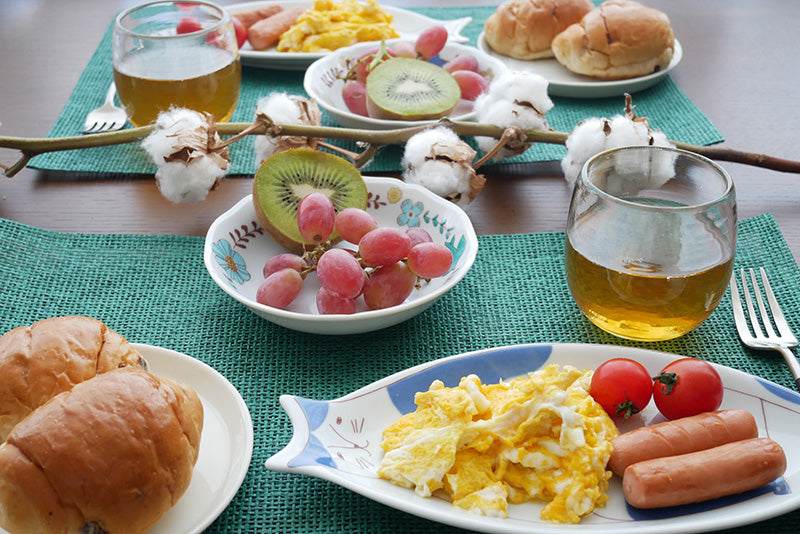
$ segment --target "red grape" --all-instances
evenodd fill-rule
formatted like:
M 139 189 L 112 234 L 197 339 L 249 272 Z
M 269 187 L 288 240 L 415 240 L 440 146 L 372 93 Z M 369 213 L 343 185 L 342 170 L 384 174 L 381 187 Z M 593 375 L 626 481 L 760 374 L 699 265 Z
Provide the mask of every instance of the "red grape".
M 298 228 L 303 239 L 309 242 L 324 242 L 328 240 L 333 232 L 335 220 L 335 209 L 330 199 L 322 193 L 315 192 L 308 195 L 302 199 L 298 207 L 297 214 Z
M 301 256 L 290 253 L 284 253 L 270 258 L 265 264 L 263 270 L 263 274 L 265 278 L 277 271 L 286 268 L 290 268 L 295 270 L 300 273 L 308 266 L 305 261 Z
M 342 238 L 350 243 L 357 244 L 366 233 L 377 228 L 378 224 L 374 217 L 364 210 L 359 208 L 349 207 L 338 213 L 335 220 L 335 229 Z
M 446 43 L 448 35 L 446 27 L 439 25 L 429 27 L 422 31 L 416 40 L 415 45 L 415 49 L 420 58 L 429 59 L 435 56 L 442 50 Z
M 366 101 L 366 86 L 364 82 L 354 80 L 350 80 L 344 83 L 342 90 L 342 99 L 350 112 L 363 116 L 369 116 Z
M 186 16 L 181 18 L 176 27 L 176 34 L 185 34 L 195 32 L 201 30 L 202 26 L 200 22 L 196 17 L 190 16 Z
M 406 230 L 407 235 L 409 235 L 411 242 L 411 248 L 417 244 L 425 242 L 431 242 L 432 238 L 429 233 L 425 230 L 419 227 L 413 227 Z
M 381 61 L 376 62 L 376 58 L 380 53 L 380 48 L 372 48 L 360 55 L 357 59 L 355 70 L 355 80 L 365 83 L 370 71 Z M 394 56 L 393 51 L 386 49 L 384 57 L 381 58 L 381 60 Z M 372 65 L 375 61 L 376 65 Z
M 421 243 L 412 247 L 408 255 L 407 261 L 409 269 L 419 277 L 429 279 L 438 277 L 447 273 L 452 265 L 453 261 L 453 257 L 452 253 L 444 244 L 429 242 L 427 243 Z
M 373 273 L 366 283 L 363 294 L 368 308 L 373 310 L 386 308 L 400 304 L 412 293 L 416 283 L 416 276 L 403 261 L 382 267 Z
M 479 64 L 477 58 L 472 55 L 460 55 L 446 62 L 443 66 L 444 69 L 451 73 L 456 71 L 465 70 L 472 71 L 478 73 L 479 71 Z
M 295 299 L 302 289 L 303 281 L 299 273 L 295 270 L 291 268 L 284 268 L 272 274 L 265 279 L 257 289 L 256 300 L 258 303 L 280 309 L 284 309 Z
M 341 298 L 353 299 L 361 293 L 364 282 L 364 275 L 362 267 L 352 253 L 344 249 L 335 248 L 328 250 L 322 255 L 317 263 L 317 273 L 321 286 Z
M 417 54 L 416 52 L 414 43 L 408 41 L 402 40 L 404 41 L 397 41 L 391 45 L 391 50 L 396 57 L 400 57 L 417 58 Z
M 467 70 L 459 70 L 452 73 L 461 90 L 461 98 L 467 100 L 475 100 L 477 97 L 488 89 L 489 85 L 488 81 L 482 76 L 475 72 Z
M 379 266 L 390 265 L 405 258 L 411 247 L 411 239 L 406 233 L 396 228 L 388 227 L 379 227 L 365 234 L 359 242 L 359 252 L 364 264 L 370 266 Z
M 317 310 L 322 314 L 354 314 L 356 308 L 354 299 L 345 299 L 337 296 L 323 287 L 318 290 L 316 298 Z

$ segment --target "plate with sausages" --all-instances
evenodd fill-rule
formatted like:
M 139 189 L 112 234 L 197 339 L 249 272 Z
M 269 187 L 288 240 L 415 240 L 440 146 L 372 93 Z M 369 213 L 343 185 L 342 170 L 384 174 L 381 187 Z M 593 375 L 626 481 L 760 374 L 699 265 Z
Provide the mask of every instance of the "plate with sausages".
M 784 387 L 737 370 L 711 363 L 722 379 L 724 392 L 718 415 L 701 414 L 692 424 L 704 425 L 711 437 L 697 438 L 700 451 L 685 462 L 664 460 L 684 478 L 679 487 L 669 486 L 666 493 L 699 491 L 703 495 L 735 494 L 677 506 L 648 503 L 646 496 L 632 499 L 638 508 L 627 501 L 622 478 L 615 473 L 609 481 L 608 501 L 581 518 L 579 525 L 552 523 L 540 518 L 544 503 L 508 504 L 508 517 L 491 517 L 469 512 L 452 504 L 446 496 L 421 497 L 412 489 L 398 486 L 377 476 L 382 456 L 383 430 L 405 414 L 415 410 L 414 397 L 438 379 L 447 387 L 457 386 L 462 377 L 477 375 L 483 384 L 492 384 L 542 369 L 554 364 L 592 370 L 611 358 L 627 358 L 640 362 L 653 377 L 667 365 L 685 356 L 631 347 L 578 344 L 529 344 L 492 348 L 443 358 L 402 371 L 335 400 L 325 401 L 282 395 L 280 400 L 294 427 L 294 435 L 290 442 L 266 461 L 267 469 L 322 478 L 399 510 L 442 523 L 481 532 L 551 534 L 577 528 L 586 533 L 679 533 L 704 532 L 746 525 L 800 509 L 800 452 L 796 444 L 800 438 L 800 394 Z M 628 436 L 639 448 L 655 448 L 646 442 L 658 427 L 669 423 L 652 403 L 618 426 L 622 434 L 614 441 L 622 451 L 622 438 Z M 680 439 L 694 440 L 699 432 L 683 427 L 658 455 L 680 453 Z M 739 491 L 739 479 L 760 475 L 747 491 Z M 616 458 L 606 469 L 620 471 L 619 461 L 634 461 L 634 467 L 648 462 Z M 719 440 L 717 427 L 727 427 L 731 436 Z M 769 466 L 756 473 L 747 472 L 754 465 Z M 716 449 L 718 441 L 735 440 Z
M 325 56 L 327 52 L 279 52 L 276 48 L 277 41 L 282 33 L 288 29 L 305 9 L 313 7 L 313 0 L 269 0 L 267 1 L 254 1 L 235 4 L 225 7 L 230 14 L 241 19 L 252 19 L 244 24 L 250 27 L 256 20 L 263 27 L 263 31 L 255 30 L 260 34 L 256 49 L 249 40 L 240 49 L 241 63 L 247 66 L 293 70 L 303 70 L 316 60 Z M 405 9 L 382 5 L 379 8 L 393 17 L 392 26 L 402 39 L 414 41 L 421 31 L 430 26 L 442 24 L 448 31 L 448 41 L 458 43 L 465 43 L 470 40 L 460 33 L 473 19 L 469 17 L 450 20 L 439 20 Z

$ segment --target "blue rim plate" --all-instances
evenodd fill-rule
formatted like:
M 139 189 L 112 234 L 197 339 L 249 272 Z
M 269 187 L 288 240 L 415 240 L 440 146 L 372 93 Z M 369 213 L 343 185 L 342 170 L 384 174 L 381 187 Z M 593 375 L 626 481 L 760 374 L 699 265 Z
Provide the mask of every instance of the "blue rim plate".
M 781 386 L 734 369 L 714 364 L 725 385 L 722 409 L 740 408 L 749 410 L 757 420 L 760 436 L 770 437 L 782 446 L 787 456 L 787 470 L 782 478 L 761 488 L 736 496 L 688 506 L 646 511 L 629 507 L 625 502 L 619 477 L 612 477 L 608 503 L 583 519 L 579 525 L 562 525 L 545 522 L 538 517 L 543 504 L 529 503 L 509 506 L 509 516 L 503 519 L 474 515 L 455 507 L 444 497 L 420 498 L 412 491 L 378 478 L 376 472 L 382 456 L 380 445 L 383 428 L 414 408 L 413 393 L 427 389 L 433 380 L 440 379 L 448 386 L 456 386 L 461 377 L 471 373 L 477 374 L 485 384 L 533 371 L 549 364 L 572 365 L 582 369 L 592 369 L 612 357 L 625 357 L 640 361 L 654 376 L 668 363 L 683 356 L 638 348 L 581 344 L 531 344 L 495 348 L 462 354 L 419 365 L 385 378 L 338 399 L 327 401 L 281 395 L 280 402 L 292 421 L 294 433 L 289 443 L 265 462 L 266 469 L 308 475 L 327 480 L 389 506 L 430 520 L 482 532 L 509 533 L 559 533 L 578 528 L 581 532 L 611 534 L 622 532 L 649 533 L 679 533 L 700 532 L 740 526 L 783 514 L 800 507 L 800 477 L 800 451 L 796 445 L 800 437 L 800 395 Z M 652 403 L 622 427 L 622 431 L 664 420 Z

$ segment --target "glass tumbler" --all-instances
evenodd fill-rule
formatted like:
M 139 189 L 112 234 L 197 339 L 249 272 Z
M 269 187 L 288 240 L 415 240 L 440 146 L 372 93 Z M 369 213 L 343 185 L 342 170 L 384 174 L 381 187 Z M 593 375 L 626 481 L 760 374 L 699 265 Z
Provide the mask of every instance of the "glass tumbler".
M 120 13 L 114 22 L 112 40 L 112 60 L 115 82 L 120 102 L 132 124 L 138 127 L 153 122 L 160 111 L 168 111 L 172 106 L 211 113 L 218 122 L 228 121 L 238 101 L 241 82 L 241 67 L 234 27 L 230 15 L 220 7 L 208 2 L 158 1 L 134 7 Z
M 573 297 L 582 313 L 598 327 L 619 337 L 642 341 L 660 341 L 678 337 L 696 328 L 713 312 L 723 296 L 730 279 L 735 249 L 737 217 L 734 186 L 728 172 L 709 159 L 683 150 L 652 146 L 631 146 L 610 150 L 596 155 L 586 163 L 575 185 L 568 215 L 565 249 L 566 279 Z

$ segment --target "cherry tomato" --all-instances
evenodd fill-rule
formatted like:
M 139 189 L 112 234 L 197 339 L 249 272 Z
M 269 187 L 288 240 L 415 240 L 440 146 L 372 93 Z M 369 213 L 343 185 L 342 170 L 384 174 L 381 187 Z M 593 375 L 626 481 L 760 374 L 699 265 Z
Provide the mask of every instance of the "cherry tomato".
M 176 27 L 176 34 L 185 34 L 194 32 L 202 29 L 202 25 L 196 17 L 190 16 L 184 16 L 178 23 Z
M 639 362 L 625 358 L 614 358 L 603 363 L 594 371 L 590 386 L 590 394 L 603 408 L 612 417 L 617 417 L 625 419 L 642 410 L 650 401 L 653 390 L 653 383 L 649 373 Z
M 245 43 L 247 41 L 248 35 L 247 29 L 241 21 L 235 17 L 232 17 L 234 27 L 237 40 L 238 47 L 241 48 Z
M 704 412 L 716 410 L 721 404 L 724 390 L 721 378 L 715 369 L 708 362 L 693 358 L 684 358 L 675 361 L 666 366 L 658 376 L 654 377 L 653 396 L 656 405 L 661 413 L 670 420 L 694 415 Z

